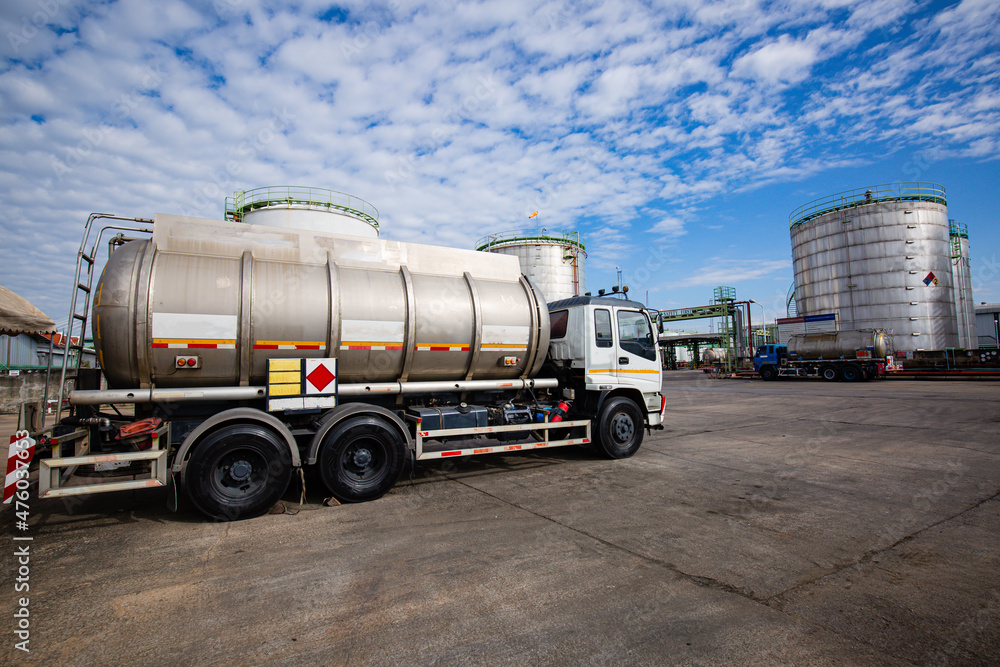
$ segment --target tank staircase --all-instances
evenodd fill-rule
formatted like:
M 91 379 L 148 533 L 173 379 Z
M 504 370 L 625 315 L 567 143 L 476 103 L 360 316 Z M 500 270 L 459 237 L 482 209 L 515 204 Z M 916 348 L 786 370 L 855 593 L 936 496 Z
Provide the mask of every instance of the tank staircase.
M 86 347 L 85 342 L 92 298 L 94 278 L 101 241 L 107 231 L 119 232 L 108 241 L 108 255 L 116 247 L 134 239 L 125 236 L 124 232 L 152 235 L 153 219 L 131 218 L 94 212 L 88 218 L 77 255 L 67 327 L 58 344 L 62 351 L 58 390 L 54 410 L 54 423 L 47 427 L 48 399 L 51 383 L 53 353 L 56 346 L 56 333 L 50 338 L 49 361 L 43 398 L 43 413 L 40 444 L 51 448 L 51 457 L 39 460 L 39 497 L 58 497 L 93 493 L 99 486 L 103 491 L 164 485 L 166 480 L 166 448 L 160 449 L 160 438 L 167 433 L 166 427 L 154 431 L 150 437 L 151 447 L 146 451 L 91 455 L 90 426 L 96 426 L 100 419 L 80 420 L 88 422 L 69 429 L 62 424 L 64 417 L 72 416 L 72 409 L 68 402 L 67 385 L 78 386 Z M 83 485 L 65 486 L 80 465 L 130 465 L 135 461 L 151 461 L 151 479 L 114 481 Z M 115 221 L 102 226 L 95 236 L 93 232 L 98 220 Z M 63 447 L 73 445 L 73 456 L 64 456 Z M 170 438 L 162 438 L 165 445 Z
M 735 328 L 732 323 L 733 317 L 733 311 L 736 294 L 735 288 L 727 286 L 719 286 L 714 289 L 713 298 L 713 303 L 723 306 L 726 314 L 721 317 L 718 332 L 726 352 L 723 362 L 723 368 L 726 373 L 733 373 L 737 364 L 736 352 Z

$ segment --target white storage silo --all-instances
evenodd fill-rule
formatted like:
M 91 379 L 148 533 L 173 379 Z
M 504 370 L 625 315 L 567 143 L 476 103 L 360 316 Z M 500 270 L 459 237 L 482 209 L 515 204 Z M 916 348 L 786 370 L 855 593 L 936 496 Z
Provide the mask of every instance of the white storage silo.
M 959 341 L 958 346 L 964 348 L 978 348 L 978 339 L 976 329 L 975 303 L 973 298 L 969 252 L 969 240 L 967 226 L 954 220 L 950 220 L 950 230 L 951 252 L 953 279 Z
M 816 200 L 793 211 L 790 217 L 795 280 L 795 298 L 798 315 L 836 314 L 840 330 L 888 328 L 896 351 L 938 350 L 959 345 L 950 231 L 944 187 L 928 183 L 897 183 L 847 191 Z
M 251 224 L 307 230 L 333 234 L 371 238 L 377 238 L 379 233 L 378 212 L 373 205 L 358 197 L 329 189 L 293 186 L 270 186 L 235 192 L 233 197 L 227 198 L 225 217 L 230 220 Z
M 518 256 L 522 271 L 541 291 L 548 303 L 584 293 L 586 288 L 586 251 L 577 231 L 552 232 L 542 229 L 509 231 L 489 235 L 480 239 L 476 245 L 476 250 Z

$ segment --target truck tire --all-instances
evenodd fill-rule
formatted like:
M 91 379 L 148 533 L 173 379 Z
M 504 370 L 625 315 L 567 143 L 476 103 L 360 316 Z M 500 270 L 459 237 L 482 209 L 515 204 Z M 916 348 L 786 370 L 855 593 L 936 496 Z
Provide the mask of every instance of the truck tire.
M 767 381 L 773 380 L 777 377 L 777 373 L 772 366 L 765 366 L 760 369 L 759 373 L 762 380 Z
M 856 382 L 864 379 L 864 373 L 860 366 L 852 363 L 844 366 L 842 370 L 842 380 L 849 382 Z
M 318 461 L 322 478 L 330 493 L 342 502 L 362 502 L 379 498 L 395 485 L 402 473 L 407 456 L 406 443 L 396 428 L 378 415 L 363 414 L 346 419 L 333 427 L 320 444 Z
M 828 365 L 820 367 L 820 374 L 823 379 L 827 381 L 834 381 L 839 380 L 840 374 L 835 366 Z
M 630 399 L 623 397 L 617 397 L 609 400 L 601 409 L 596 425 L 596 441 L 600 450 L 609 457 L 615 459 L 631 457 L 639 448 L 643 439 L 644 420 L 638 406 Z
M 188 460 L 184 474 L 185 487 L 193 505 L 201 512 L 211 518 L 222 521 L 240 520 L 261 515 L 274 506 L 285 492 L 292 477 L 292 459 L 287 444 L 272 430 L 260 424 L 239 423 L 223 427 L 209 433 L 196 447 Z

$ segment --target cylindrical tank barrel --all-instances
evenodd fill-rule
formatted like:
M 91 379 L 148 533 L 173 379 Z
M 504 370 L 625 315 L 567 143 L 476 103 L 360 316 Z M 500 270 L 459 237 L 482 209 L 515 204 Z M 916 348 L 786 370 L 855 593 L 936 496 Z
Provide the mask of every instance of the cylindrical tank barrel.
M 707 348 L 702 351 L 702 363 L 707 365 L 710 364 L 725 362 L 728 352 L 727 348 Z
M 885 358 L 891 351 L 891 343 L 889 335 L 883 330 L 847 330 L 835 332 L 791 335 L 786 345 L 790 354 L 806 359 L 825 358 L 823 359 L 855 358 L 857 350 L 870 350 L 873 358 Z
M 190 240 L 191 219 L 177 219 L 189 226 L 167 233 L 158 215 L 153 240 L 128 242 L 110 257 L 95 292 L 93 332 L 101 366 L 111 388 L 265 385 L 268 358 L 337 357 L 339 383 L 510 379 L 534 376 L 542 365 L 549 341 L 549 321 L 544 299 L 519 270 L 515 259 L 496 260 L 476 271 L 484 256 L 470 251 L 373 240 L 320 239 L 326 246 L 317 253 L 311 247 L 318 237 L 308 236 L 311 262 L 281 260 L 275 246 L 300 232 L 275 232 L 255 244 L 253 226 L 215 228 L 202 239 Z M 214 244 L 225 252 L 202 252 Z M 173 243 L 157 243 L 157 232 Z M 404 260 L 414 257 L 412 272 Z
M 955 304 L 947 203 L 943 185 L 921 182 L 885 184 L 851 190 L 814 200 L 793 211 L 790 217 L 797 315 L 804 316 L 837 313 L 837 320 L 846 329 L 890 329 L 899 351 L 939 350 L 959 344 Z

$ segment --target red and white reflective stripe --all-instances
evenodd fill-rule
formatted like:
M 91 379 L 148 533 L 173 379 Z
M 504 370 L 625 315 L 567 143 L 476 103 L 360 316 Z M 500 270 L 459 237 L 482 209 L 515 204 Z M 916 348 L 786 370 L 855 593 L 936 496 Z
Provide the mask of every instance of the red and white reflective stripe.
M 325 341 L 279 341 L 259 340 L 254 343 L 254 349 L 298 350 L 318 350 L 325 347 Z
M 369 341 L 344 341 L 339 348 L 342 350 L 359 350 L 364 351 L 371 350 L 378 351 L 382 350 L 399 351 L 403 350 L 403 343 L 399 342 Z
M 16 490 L 17 480 L 28 477 L 28 466 L 34 453 L 35 441 L 30 438 L 27 431 L 19 431 L 10 437 L 6 474 L 3 495 L 3 503 L 9 503 L 13 497 Z
M 665 418 L 666 398 L 665 396 L 661 396 L 661 403 L 660 416 L 661 424 Z
M 471 346 L 467 345 L 432 344 L 420 344 L 416 344 L 414 349 L 417 351 L 469 351 Z
M 507 445 L 469 449 L 445 451 L 441 452 L 425 452 L 421 455 L 420 460 L 436 458 L 444 458 L 458 456 L 485 454 L 530 450 L 532 449 L 549 447 L 553 444 L 549 442 L 534 443 L 513 445 Z M 577 439 L 569 439 L 561 441 L 559 446 L 566 445 L 570 445 L 587 444 L 591 442 L 589 438 L 579 438 Z
M 153 339 L 152 344 L 152 348 L 161 349 L 236 349 L 236 340 L 188 339 Z

